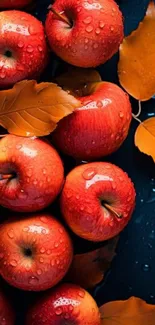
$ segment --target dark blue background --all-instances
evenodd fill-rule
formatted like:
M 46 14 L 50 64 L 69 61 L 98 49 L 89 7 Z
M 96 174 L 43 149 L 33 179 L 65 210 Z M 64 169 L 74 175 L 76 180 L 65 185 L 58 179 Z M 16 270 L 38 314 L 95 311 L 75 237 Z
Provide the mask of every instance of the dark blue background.
M 122 299 L 126 299 L 131 296 L 136 296 L 142 298 L 150 303 L 155 303 L 155 166 L 152 159 L 140 153 L 134 146 L 134 133 L 137 126 L 137 122 L 133 121 L 131 127 L 129 135 L 127 139 L 119 151 L 107 159 L 121 167 L 129 174 L 135 184 L 137 195 L 137 202 L 135 211 L 132 219 L 128 226 L 121 235 L 117 250 L 117 254 L 112 264 L 111 270 L 107 275 L 105 281 L 92 292 L 99 305 L 108 301 Z M 125 33 L 127 35 L 138 26 L 139 22 L 143 19 L 149 0 L 117 0 L 124 15 Z M 36 294 L 28 293 L 24 293 L 15 289 L 11 289 L 12 300 L 14 303 L 18 312 L 19 318 L 18 324 L 23 324 L 24 312 L 27 307 L 27 303 L 31 303 Z M 118 82 L 117 77 L 117 65 L 118 55 L 115 55 L 111 60 L 99 69 L 103 79 L 115 82 Z M 151 100 L 142 104 L 142 120 L 148 117 L 155 116 L 155 100 Z M 44 21 L 46 14 L 48 5 L 51 1 L 39 0 L 37 3 L 37 7 L 34 12 L 37 17 Z M 52 56 L 52 63 L 43 77 L 44 80 L 50 80 L 54 76 L 57 59 Z M 132 99 L 134 113 L 138 110 L 138 103 Z M 82 242 L 83 251 L 90 244 Z M 81 249 L 80 243 L 78 245 L 77 250 Z

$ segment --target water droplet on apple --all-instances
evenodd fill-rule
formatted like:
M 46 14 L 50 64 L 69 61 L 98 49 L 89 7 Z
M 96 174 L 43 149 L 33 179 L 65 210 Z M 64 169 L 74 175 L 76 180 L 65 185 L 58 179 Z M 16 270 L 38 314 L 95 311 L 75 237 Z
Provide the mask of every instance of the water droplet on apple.
M 32 169 L 29 169 L 26 173 L 28 177 L 31 177 L 32 175 Z
M 83 297 L 84 299 L 85 293 L 84 289 L 83 292 L 81 289 L 78 293 L 78 294 L 82 299 Z
M 144 264 L 142 265 L 142 269 L 145 273 L 146 272 L 150 271 L 150 265 L 148 264 Z
M 39 259 L 40 263 L 43 263 L 44 261 L 44 259 L 42 257 Z
M 96 104 L 98 108 L 101 108 L 103 105 L 102 101 L 97 101 Z
M 0 74 L 0 78 L 3 79 L 6 77 L 6 73 L 5 72 L 1 72 Z
M 92 22 L 92 18 L 93 17 L 89 16 L 87 17 L 83 20 L 84 25 L 85 24 L 90 24 L 91 20 Z
M 78 13 L 81 11 L 82 7 L 78 7 L 77 10 Z
M 72 305 L 68 305 L 70 306 L 68 308 L 70 312 L 74 310 L 72 309 L 74 309 Z
M 96 34 L 99 35 L 101 31 L 100 30 L 98 27 L 95 31 Z
M 55 249 L 56 248 L 60 245 L 59 244 L 57 241 L 54 245 Z
M 84 48 L 85 48 L 86 51 L 88 48 L 88 46 L 86 44 Z
M 55 311 L 56 315 L 58 315 L 58 316 L 62 314 L 63 311 L 61 307 L 57 307 Z
M 39 182 L 35 179 L 33 182 L 33 185 L 37 185 L 38 183 Z
M 112 25 L 111 29 L 112 33 L 114 31 L 114 27 Z
M 45 251 L 45 248 L 42 247 L 40 250 L 40 253 L 43 253 L 41 254 L 45 253 L 46 249 Z
M 54 266 L 55 264 L 55 260 L 51 260 L 50 262 L 51 266 Z
M 49 248 L 47 251 L 47 255 L 50 255 L 51 254 L 51 250 Z
M 36 285 L 39 281 L 40 280 L 36 277 L 34 276 L 30 276 L 32 277 L 29 277 L 28 282 L 29 284 Z
M 30 45 L 28 45 L 26 50 L 27 50 L 28 53 L 32 53 L 34 50 L 34 48 Z
M 61 228 L 59 228 L 59 231 L 62 235 L 63 233 L 63 229 Z
M 93 46 L 94 49 L 97 49 L 98 48 L 98 44 L 96 43 L 94 43 Z
M 82 175 L 85 180 L 91 180 L 94 176 L 96 174 L 94 170 L 91 168 L 87 168 L 83 173 Z
M 102 21 L 100 21 L 99 24 L 99 26 L 101 29 L 105 27 L 105 23 Z
M 14 238 L 14 235 L 13 230 L 9 230 L 8 233 L 7 233 L 9 238 L 12 239 Z
M 122 112 L 119 113 L 120 118 L 123 118 L 124 117 L 124 113 Z
M 112 219 L 109 223 L 109 226 L 112 227 L 114 226 L 114 223 Z
M 112 11 L 115 12 L 116 12 L 116 10 L 113 6 Z
M 112 188 L 115 189 L 116 189 L 116 183 L 112 182 Z
M 43 50 L 43 47 L 42 46 L 38 46 L 39 53 L 40 52 L 44 51 Z
M 56 259 L 56 264 L 59 265 L 60 264 L 60 260 L 58 259 Z
M 40 216 L 40 220 L 44 223 L 47 223 L 48 221 L 47 217 L 43 217 L 45 216 L 41 217 Z
M 89 25 L 86 27 L 86 31 L 89 33 L 93 31 L 93 26 Z
M 46 169 L 44 167 L 43 171 L 43 175 L 46 175 Z
M 18 47 L 21 48 L 25 47 L 24 46 L 24 43 L 21 41 L 18 42 Z
M 76 199 L 79 200 L 80 196 L 78 195 L 76 195 Z
M 87 38 L 85 38 L 85 43 L 86 45 L 89 41 L 89 39 Z
M 17 265 L 17 261 L 16 260 L 12 260 L 11 259 L 10 264 L 12 267 L 16 267 Z
M 19 196 L 20 199 L 27 199 L 28 196 L 27 193 L 26 194 L 22 188 L 21 190 L 18 196 Z
M 40 269 L 38 269 L 37 272 L 38 275 L 41 275 L 42 274 L 42 270 Z

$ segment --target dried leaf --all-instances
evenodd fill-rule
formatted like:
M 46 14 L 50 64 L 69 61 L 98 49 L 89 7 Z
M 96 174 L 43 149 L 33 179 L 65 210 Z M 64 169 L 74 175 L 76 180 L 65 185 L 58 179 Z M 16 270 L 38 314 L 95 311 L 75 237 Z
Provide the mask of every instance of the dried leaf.
M 92 69 L 85 69 L 73 67 L 70 67 L 67 72 L 59 76 L 56 80 L 56 81 L 62 88 L 71 93 L 76 95 L 76 96 L 80 97 L 84 95 L 83 93 L 85 86 L 91 83 L 101 82 L 101 78 L 99 74 L 96 70 Z
M 55 84 L 46 82 L 38 84 L 33 80 L 28 81 L 22 81 L 16 84 L 12 89 L 0 91 L 0 125 L 7 129 L 9 133 L 21 136 L 42 136 L 47 135 L 53 131 L 56 127 L 57 123 L 64 117 L 73 112 L 75 108 L 79 107 L 81 104 L 77 99 L 70 95 Z
M 101 316 L 101 325 L 117 325 L 115 324 L 124 325 L 154 325 L 155 323 L 155 306 L 147 304 L 146 302 L 140 299 L 135 297 L 131 297 L 131 298 L 125 301 L 115 301 L 108 303 L 104 305 L 100 308 Z
M 142 152 L 152 157 L 155 163 L 155 117 L 152 117 L 139 124 L 135 134 L 135 144 L 139 149 Z
M 108 241 L 108 242 L 105 246 L 91 252 L 90 252 L 83 254 L 79 254 L 74 256 L 72 264 L 67 276 L 66 280 L 70 281 L 79 285 L 86 289 L 94 287 L 94 286 L 102 281 L 104 277 L 104 274 L 109 268 L 112 260 L 115 255 L 115 251 L 117 244 L 118 240 L 118 236 L 114 238 Z
M 125 38 L 120 48 L 120 58 L 118 66 L 118 70 L 119 78 L 121 84 L 130 95 L 139 100 L 144 101 L 150 99 L 155 93 L 155 36 L 155 5 L 154 1 L 151 1 L 148 7 L 145 18 L 139 25 L 138 29 L 132 32 L 129 36 Z

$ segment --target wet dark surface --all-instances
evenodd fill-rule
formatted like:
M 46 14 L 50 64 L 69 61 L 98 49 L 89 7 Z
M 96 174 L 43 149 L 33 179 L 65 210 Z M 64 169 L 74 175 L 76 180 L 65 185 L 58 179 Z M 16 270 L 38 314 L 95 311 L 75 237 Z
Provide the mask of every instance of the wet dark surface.
M 155 255 L 155 166 L 152 159 L 140 153 L 134 146 L 134 133 L 137 126 L 137 122 L 133 121 L 128 138 L 117 153 L 105 159 L 114 163 L 124 169 L 132 179 L 135 184 L 137 195 L 137 202 L 135 211 L 132 219 L 128 226 L 121 235 L 117 250 L 117 255 L 112 264 L 111 271 L 107 274 L 105 282 L 92 291 L 99 305 L 108 301 L 122 299 L 126 299 L 131 296 L 136 296 L 145 300 L 149 303 L 155 303 L 155 263 L 154 259 Z M 120 7 L 123 12 L 125 20 L 125 31 L 126 35 L 136 28 L 139 22 L 143 18 L 149 1 L 147 0 L 117 0 Z M 35 294 L 29 293 L 23 293 L 17 290 L 11 289 L 12 299 L 18 311 L 18 325 L 24 324 L 24 312 L 35 296 L 39 297 L 40 293 Z M 99 68 L 103 79 L 115 82 L 117 82 L 117 65 L 118 55 L 103 66 Z M 142 111 L 141 119 L 143 120 L 148 117 L 155 116 L 155 100 L 154 99 L 142 104 Z M 48 5 L 51 1 L 39 0 L 35 12 L 36 16 L 44 21 Z M 51 80 L 57 67 L 57 60 L 52 54 L 51 58 L 52 60 L 47 72 L 43 76 L 43 80 Z M 96 245 L 83 241 L 76 240 L 76 251 L 85 251 L 92 248 Z M 74 165 L 74 161 L 65 158 L 66 168 L 66 172 Z M 134 113 L 138 110 L 138 103 L 132 99 Z M 54 206 L 50 209 L 54 210 Z

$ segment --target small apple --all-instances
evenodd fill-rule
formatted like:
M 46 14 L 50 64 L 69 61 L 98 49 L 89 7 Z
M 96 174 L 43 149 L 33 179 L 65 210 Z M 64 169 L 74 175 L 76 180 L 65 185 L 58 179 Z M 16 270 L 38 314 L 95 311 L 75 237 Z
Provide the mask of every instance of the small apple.
M 38 291 L 45 290 L 52 287 L 62 280 L 69 268 L 72 261 L 73 253 L 72 244 L 68 234 L 60 222 L 50 215 L 43 213 L 38 215 L 18 216 L 17 218 L 9 217 L 11 218 L 0 226 L 0 274 L 9 284 L 21 289 L 31 291 Z
M 3 325 L 14 325 L 15 323 L 15 314 L 12 308 L 12 307 L 7 299 L 1 290 L 0 291 L 0 324 Z
M 52 50 L 65 61 L 73 65 L 86 68 L 87 67 L 95 67 L 106 62 L 109 59 L 117 52 L 123 39 L 123 24 L 122 15 L 115 1 L 113 0 L 68 0 L 56 0 L 52 6 L 47 17 L 45 27 L 49 43 Z
M 19 11 L 13 10 L 8 11 L 4 11 L 0 12 L 0 87 L 3 88 L 11 86 L 18 81 L 25 79 L 30 79 L 38 77 L 46 66 L 48 57 L 48 50 L 43 26 L 41 22 L 31 15 L 27 13 Z
M 62 162 L 56 150 L 45 141 L 38 139 L 20 137 L 12 135 L 8 135 L 0 140 L 0 205 L 12 210 L 22 212 L 31 212 L 40 210 L 44 208 L 54 201 L 56 197 L 59 193 L 63 185 L 64 179 L 64 171 Z
M 79 98 L 83 106 L 75 110 L 74 113 L 66 117 L 59 122 L 56 130 L 53 134 L 53 140 L 58 149 L 70 156 L 84 160 L 91 160 L 111 154 L 119 148 L 126 138 L 128 133 L 130 124 L 132 117 L 132 110 L 128 95 L 119 87 L 113 83 L 105 82 L 97 82 L 99 83 L 94 83 L 85 90 L 86 95 Z
M 22 8 L 26 6 L 32 2 L 32 0 L 1 0 L 0 2 L 0 6 L 1 10 L 2 8 L 7 9 L 5 8 L 9 9 Z
M 104 162 L 95 162 L 92 163 L 81 165 L 74 169 L 68 174 L 61 197 L 61 210 L 65 220 L 74 233 L 87 240 L 96 241 L 103 241 L 111 238 L 120 233 L 130 220 L 135 204 L 135 192 L 133 184 L 125 172 L 118 167 L 110 163 Z
M 45 294 L 45 296 L 32 307 L 28 313 L 26 324 L 27 325 L 70 325 L 74 324 L 79 325 L 100 325 L 101 323 L 99 310 L 95 301 L 90 295 L 89 293 L 80 287 L 72 284 L 62 284 L 54 289 L 50 292 Z

